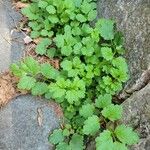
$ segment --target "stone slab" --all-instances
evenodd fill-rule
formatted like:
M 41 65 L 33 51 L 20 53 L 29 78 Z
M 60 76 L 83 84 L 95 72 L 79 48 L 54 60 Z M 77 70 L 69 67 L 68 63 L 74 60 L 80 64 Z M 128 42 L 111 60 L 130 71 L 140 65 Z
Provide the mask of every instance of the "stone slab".
M 54 111 L 50 106 L 49 103 L 44 100 L 27 95 L 28 96 L 21 96 L 11 101 L 6 107 L 1 110 L 0 111 L 0 150 L 52 150 L 52 146 L 48 141 L 48 139 L 49 133 L 53 131 L 54 129 L 59 127 L 59 120 L 56 115 Z

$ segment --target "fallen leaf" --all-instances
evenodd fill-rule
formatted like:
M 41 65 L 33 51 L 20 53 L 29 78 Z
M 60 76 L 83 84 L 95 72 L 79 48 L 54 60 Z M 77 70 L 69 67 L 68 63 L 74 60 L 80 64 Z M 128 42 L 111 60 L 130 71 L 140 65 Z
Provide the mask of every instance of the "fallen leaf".
M 14 5 L 16 9 L 17 10 L 27 7 L 29 5 L 26 3 L 20 2 L 16 2 Z
M 27 91 L 21 91 L 17 89 L 17 84 L 19 79 L 15 77 L 9 72 L 6 72 L 0 75 L 0 107 L 5 106 L 9 101 L 18 96 L 21 95 L 27 94 Z

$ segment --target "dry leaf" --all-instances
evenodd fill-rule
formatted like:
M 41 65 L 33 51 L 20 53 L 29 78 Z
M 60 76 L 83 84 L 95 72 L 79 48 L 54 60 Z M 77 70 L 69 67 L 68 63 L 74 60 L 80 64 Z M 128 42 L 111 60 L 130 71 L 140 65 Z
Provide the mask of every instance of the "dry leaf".
M 14 77 L 10 72 L 6 72 L 0 75 L 0 107 L 5 105 L 11 100 L 17 96 L 27 94 L 27 92 L 25 91 L 21 91 L 17 89 L 18 78 Z
M 28 44 L 33 41 L 31 37 L 27 36 L 24 38 L 25 45 L 26 44 Z
M 20 2 L 16 2 L 14 5 L 17 10 L 27 7 L 29 5 L 26 3 Z

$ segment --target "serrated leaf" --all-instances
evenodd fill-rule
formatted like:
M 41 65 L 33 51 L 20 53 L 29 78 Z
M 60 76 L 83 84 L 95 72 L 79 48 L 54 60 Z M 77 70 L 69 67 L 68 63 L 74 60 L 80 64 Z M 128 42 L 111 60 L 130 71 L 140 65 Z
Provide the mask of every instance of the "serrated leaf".
M 39 95 L 37 96 L 45 94 L 48 90 L 48 85 L 46 83 L 40 82 L 39 82 L 35 83 L 35 84 L 31 91 L 32 95 Z
M 139 138 L 137 133 L 133 131 L 134 130 L 130 127 L 128 127 L 124 125 L 119 125 L 115 130 L 115 132 L 114 132 L 117 137 L 122 143 L 130 145 L 135 144 L 139 141 Z
M 61 142 L 63 142 L 64 138 L 63 134 L 61 129 L 57 129 L 53 131 L 53 132 L 49 137 L 49 142 L 54 143 L 52 144 L 57 144 Z
M 113 59 L 113 53 L 111 48 L 107 47 L 102 47 L 101 50 L 102 55 L 104 59 L 108 60 L 108 61 Z
M 71 55 L 71 54 L 73 50 L 71 46 L 64 46 L 61 50 L 62 55 L 67 56 Z
M 128 68 L 125 58 L 124 58 L 120 56 L 121 57 L 114 58 L 112 61 L 113 66 L 121 70 L 125 70 L 123 71 L 128 72 Z
M 84 104 L 86 105 L 82 105 L 82 107 L 81 107 L 79 112 L 81 116 L 84 116 L 82 117 L 87 118 L 93 115 L 94 111 L 95 110 L 94 105 L 90 104 Z
M 46 7 L 46 10 L 51 14 L 55 14 L 56 12 L 56 10 L 54 6 L 52 5 L 50 5 Z
M 109 94 L 104 94 L 106 95 L 101 95 L 97 98 L 99 99 L 96 99 L 95 103 L 96 107 L 100 108 L 104 108 L 108 106 L 112 103 L 112 96 Z
M 110 105 L 106 107 L 102 110 L 102 115 L 106 118 L 110 119 L 108 120 L 114 121 L 120 119 L 121 119 L 122 113 L 123 111 L 122 106 L 118 105 L 110 104 L 112 105 Z
M 64 36 L 62 35 L 56 35 L 56 38 L 53 40 L 55 41 L 58 48 L 62 48 L 64 45 Z
M 84 1 L 81 6 L 81 10 L 84 14 L 88 14 L 90 12 L 91 8 L 90 2 L 89 4 L 87 1 Z
M 35 75 L 39 73 L 40 71 L 40 66 L 38 62 L 39 61 L 37 61 L 31 57 L 28 57 L 24 59 L 24 63 L 28 69 L 29 72 L 33 75 Z
M 31 38 L 35 38 L 34 39 L 39 37 L 40 36 L 40 32 L 38 31 L 31 31 L 31 35 L 30 33 Z
M 51 23 L 55 24 L 59 22 L 59 18 L 55 15 L 50 15 L 48 18 L 48 19 Z
M 82 136 L 78 134 L 74 134 L 72 137 L 71 141 L 70 142 L 70 146 L 71 150 L 83 150 L 83 136 Z
M 61 67 L 64 69 L 62 70 L 66 70 L 67 71 L 72 69 L 72 62 L 67 60 L 64 60 L 63 62 L 62 60 Z
M 97 131 L 98 133 L 99 128 L 100 129 L 99 119 L 96 115 L 92 115 L 94 116 L 88 117 L 88 118 L 84 123 L 83 129 L 83 133 L 87 135 L 94 135 Z
M 125 146 L 126 145 L 122 143 L 115 141 L 117 142 L 114 142 L 113 146 L 113 150 L 127 150 L 129 149 Z
M 76 43 L 74 46 L 73 52 L 76 54 L 80 54 L 81 52 L 82 47 L 82 43 Z
M 100 30 L 99 31 L 102 37 L 106 40 L 110 40 L 114 39 L 114 21 L 106 19 L 100 19 L 96 24 L 96 28 Z
M 77 91 L 73 90 L 68 91 L 66 92 L 66 96 L 65 97 L 70 104 L 72 104 L 80 99 L 79 98 L 78 96 L 79 96 Z
M 46 8 L 48 5 L 48 3 L 42 0 L 40 0 L 38 3 L 38 7 L 42 8 Z
M 96 19 L 97 14 L 97 10 L 91 10 L 88 15 L 88 21 L 94 21 L 92 20 Z
M 24 90 L 31 90 L 31 88 L 33 88 L 35 84 L 36 80 L 32 77 L 30 77 L 25 75 L 21 77 L 19 83 L 18 84 L 18 88 Z
M 59 71 L 54 68 L 54 67 L 47 63 L 45 63 L 41 65 L 41 72 L 43 76 L 49 79 L 55 79 L 56 80 L 59 76 Z
M 113 141 L 111 133 L 109 130 L 105 130 L 101 133 L 100 134 L 96 139 L 96 150 L 112 150 L 113 148 Z
M 61 142 L 56 146 L 56 150 L 71 150 L 69 145 L 68 144 L 64 142 Z
M 51 40 L 47 38 L 43 38 L 45 39 L 42 39 L 38 45 L 37 44 L 36 50 L 35 50 L 37 54 L 43 55 L 46 54 L 47 47 L 51 44 Z
M 10 67 L 11 71 L 15 76 L 20 77 L 24 74 L 22 73 L 26 73 L 25 72 L 21 70 L 19 66 L 16 64 L 12 64 Z
M 87 20 L 84 15 L 80 14 L 77 14 L 76 17 L 77 20 L 82 23 L 87 21 Z

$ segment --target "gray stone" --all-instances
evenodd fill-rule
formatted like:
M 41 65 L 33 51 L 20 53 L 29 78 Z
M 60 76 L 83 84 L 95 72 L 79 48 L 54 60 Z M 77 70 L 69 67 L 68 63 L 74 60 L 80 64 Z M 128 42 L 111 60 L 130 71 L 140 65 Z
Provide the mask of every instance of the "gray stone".
M 12 7 L 12 1 L 10 0 L 1 0 L 0 3 L 0 72 L 4 71 L 7 69 L 9 69 L 9 65 L 13 62 L 15 62 L 21 59 L 22 53 L 23 55 L 24 45 L 23 40 L 24 36 L 23 32 L 20 32 L 18 27 L 18 23 L 21 18 L 21 14 L 15 11 Z
M 150 112 L 150 82 L 148 85 L 141 90 L 137 92 L 136 92 L 122 104 L 124 109 L 124 112 L 122 122 L 131 126 L 135 128 L 139 134 L 140 138 L 140 142 L 131 149 L 134 150 L 149 150 L 150 148 Z
M 148 66 L 150 62 L 150 0 L 98 0 L 98 17 L 110 18 L 116 20 L 118 30 L 122 31 L 125 37 L 125 39 L 126 57 L 128 61 L 131 78 L 128 84 L 130 86 L 139 78 L 143 71 L 148 69 Z
M 52 146 L 48 141 L 48 137 L 50 132 L 56 128 L 59 127 L 59 120 L 56 115 L 53 109 L 50 105 L 49 102 L 47 102 L 39 98 L 33 97 L 28 95 L 26 96 L 22 96 L 15 99 L 10 102 L 6 107 L 1 110 L 0 111 L 0 150 L 52 150 Z

